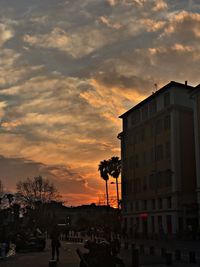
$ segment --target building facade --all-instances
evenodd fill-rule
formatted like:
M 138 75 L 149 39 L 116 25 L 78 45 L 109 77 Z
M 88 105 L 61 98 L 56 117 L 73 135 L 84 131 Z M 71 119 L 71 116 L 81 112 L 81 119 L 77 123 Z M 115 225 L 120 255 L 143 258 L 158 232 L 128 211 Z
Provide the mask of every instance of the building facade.
M 195 141 L 195 145 L 196 163 L 196 168 L 197 184 L 196 189 L 197 195 L 198 213 L 198 221 L 200 226 L 200 85 L 198 85 L 195 90 L 195 91 L 192 92 L 191 97 L 193 99 L 194 109 L 194 123 Z
M 119 117 L 123 119 L 123 130 L 120 135 L 121 143 L 122 171 L 122 201 L 123 229 L 129 234 L 139 233 L 141 235 L 155 236 L 163 233 L 171 235 L 184 231 L 189 225 L 196 226 L 197 222 L 196 201 L 196 196 L 195 192 L 196 188 L 195 153 L 194 137 L 193 106 L 193 102 L 189 95 L 194 89 L 193 87 L 172 81 L 168 84 Z

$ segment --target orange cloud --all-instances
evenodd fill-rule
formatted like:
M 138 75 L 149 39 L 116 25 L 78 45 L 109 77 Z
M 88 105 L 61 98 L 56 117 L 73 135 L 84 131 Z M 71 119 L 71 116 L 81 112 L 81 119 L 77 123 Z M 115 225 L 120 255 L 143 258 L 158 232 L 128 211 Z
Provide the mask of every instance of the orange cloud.
M 181 11 L 174 15 L 169 17 L 170 20 L 168 25 L 165 30 L 162 36 L 168 35 L 168 36 L 174 33 L 185 31 L 185 34 L 189 34 L 193 33 L 195 37 L 199 38 L 200 36 L 200 28 L 199 24 L 200 20 L 200 14 L 198 13 L 193 13 L 186 11 Z
M 142 19 L 141 22 L 142 23 L 147 26 L 147 31 L 149 32 L 153 32 L 157 31 L 161 29 L 165 26 L 166 22 L 164 21 L 157 21 L 150 19 Z

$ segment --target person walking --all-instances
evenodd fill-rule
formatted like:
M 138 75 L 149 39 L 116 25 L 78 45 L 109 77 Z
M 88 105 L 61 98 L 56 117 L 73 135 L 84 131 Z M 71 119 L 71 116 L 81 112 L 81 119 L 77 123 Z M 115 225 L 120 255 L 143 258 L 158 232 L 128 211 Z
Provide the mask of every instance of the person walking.
M 51 233 L 51 237 L 50 235 L 51 239 L 52 255 L 52 259 L 53 261 L 55 257 L 55 253 L 56 255 L 57 261 L 59 261 L 59 256 L 60 240 L 60 235 L 59 230 L 57 225 L 55 225 L 52 230 Z

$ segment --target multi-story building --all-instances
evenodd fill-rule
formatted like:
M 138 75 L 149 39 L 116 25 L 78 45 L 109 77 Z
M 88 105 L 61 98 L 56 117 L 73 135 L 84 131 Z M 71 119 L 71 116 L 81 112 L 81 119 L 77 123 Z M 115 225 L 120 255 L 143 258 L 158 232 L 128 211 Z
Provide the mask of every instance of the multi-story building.
M 195 143 L 196 161 L 196 168 L 197 184 L 196 188 L 197 196 L 198 214 L 198 221 L 200 226 L 200 86 L 199 84 L 193 92 L 192 91 L 191 97 L 194 101 L 194 123 L 195 139 Z
M 183 231 L 189 225 L 195 226 L 197 221 L 196 202 L 196 194 L 195 147 L 194 143 L 193 102 L 189 95 L 194 89 L 194 87 L 172 81 L 120 116 L 123 120 L 123 131 L 119 136 L 121 140 L 122 174 L 122 204 L 123 226 L 130 234 L 134 231 L 147 235 L 163 233 L 172 234 Z

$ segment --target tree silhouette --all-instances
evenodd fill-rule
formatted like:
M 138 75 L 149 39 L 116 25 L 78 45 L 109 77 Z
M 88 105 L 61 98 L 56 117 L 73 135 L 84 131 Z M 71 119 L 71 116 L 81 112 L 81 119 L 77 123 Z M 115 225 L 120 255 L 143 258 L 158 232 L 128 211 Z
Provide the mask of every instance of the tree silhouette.
M 113 157 L 108 161 L 109 165 L 108 163 L 109 168 L 108 166 L 108 171 L 109 175 L 116 179 L 116 185 L 117 199 L 117 204 L 119 209 L 119 195 L 118 182 L 118 178 L 121 172 L 121 159 L 120 161 L 119 157 Z
M 49 202 L 53 200 L 58 200 L 60 196 L 59 195 L 57 189 L 53 183 L 52 183 L 47 179 L 45 179 L 41 176 L 37 176 L 32 179 L 28 178 L 27 179 L 23 181 L 19 181 L 17 184 L 17 189 L 18 193 L 23 199 L 25 203 L 31 206 L 34 206 L 34 203 L 39 202 L 44 203 Z
M 108 183 L 109 177 L 108 173 L 109 169 L 109 162 L 106 160 L 102 160 L 104 161 L 101 161 L 99 165 L 98 170 L 100 173 L 101 178 L 106 182 L 106 194 L 107 202 L 107 206 L 109 206 L 109 202 L 108 189 Z

